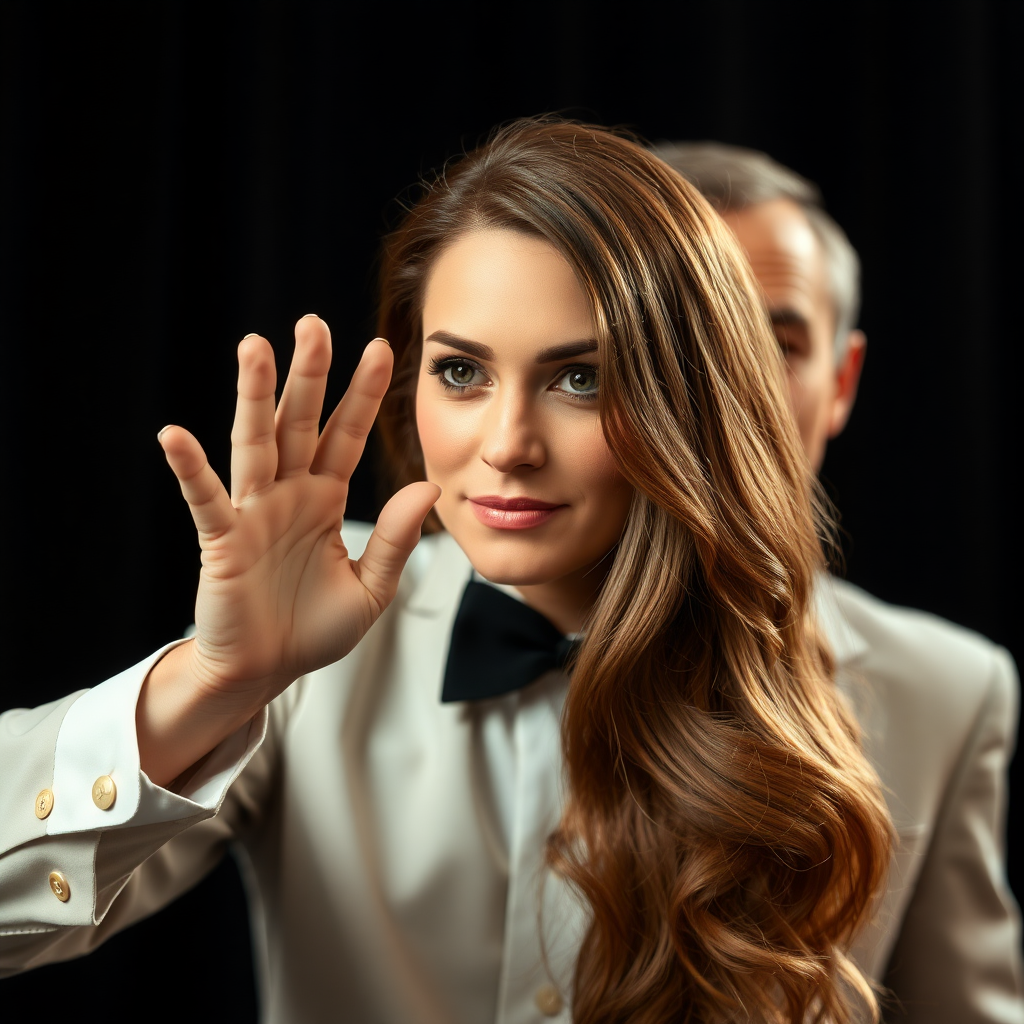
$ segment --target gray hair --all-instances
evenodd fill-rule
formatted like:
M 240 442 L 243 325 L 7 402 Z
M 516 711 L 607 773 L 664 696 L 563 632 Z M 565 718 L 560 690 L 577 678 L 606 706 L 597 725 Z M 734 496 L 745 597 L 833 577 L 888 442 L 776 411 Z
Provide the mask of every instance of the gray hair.
M 844 353 L 849 333 L 857 324 L 860 302 L 860 259 L 844 231 L 826 211 L 820 190 L 815 184 L 773 160 L 762 152 L 715 142 L 660 143 L 652 147 L 652 152 L 694 184 L 719 212 L 740 209 L 778 199 L 789 199 L 803 210 L 823 249 L 836 324 L 835 355 L 837 362 Z

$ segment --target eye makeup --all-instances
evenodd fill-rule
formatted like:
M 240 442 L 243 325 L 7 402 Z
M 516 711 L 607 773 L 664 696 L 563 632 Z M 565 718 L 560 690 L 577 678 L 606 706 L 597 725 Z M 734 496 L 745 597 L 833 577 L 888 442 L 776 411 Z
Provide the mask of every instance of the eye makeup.
M 487 373 L 477 362 L 464 356 L 451 355 L 431 357 L 427 369 L 428 374 L 435 377 L 442 388 L 450 392 L 468 392 L 490 383 Z M 578 364 L 560 368 L 549 389 L 572 401 L 591 401 L 597 398 L 599 390 L 599 372 L 597 367 L 591 364 Z

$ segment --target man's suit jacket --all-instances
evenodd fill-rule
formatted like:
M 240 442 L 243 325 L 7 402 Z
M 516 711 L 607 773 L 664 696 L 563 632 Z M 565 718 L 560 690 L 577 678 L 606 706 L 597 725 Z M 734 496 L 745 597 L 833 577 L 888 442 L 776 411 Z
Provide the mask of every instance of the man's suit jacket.
M 153 658 L 100 687 L 34 711 L 6 714 L 0 725 L 0 970 L 10 972 L 79 954 L 188 889 L 233 843 L 241 849 L 252 895 L 265 1020 L 275 1022 L 332 1020 L 450 1022 L 569 1020 L 569 979 L 586 915 L 542 865 L 543 840 L 557 820 L 562 798 L 558 725 L 566 680 L 553 672 L 518 694 L 473 705 L 440 705 L 438 698 L 453 614 L 471 568 L 450 537 L 441 534 L 420 543 L 394 602 L 351 656 L 291 686 L 262 718 L 225 743 L 177 795 L 155 788 L 139 771 L 133 736 L 134 698 Z M 1012 745 L 1017 683 L 1009 657 L 986 641 L 930 617 L 890 608 L 838 582 L 819 593 L 822 621 L 836 649 L 841 683 L 856 705 L 901 838 L 888 891 L 855 953 L 870 975 L 891 985 L 901 1004 L 886 1017 L 921 1022 L 1022 1021 L 1018 915 L 1003 878 L 1000 841 L 1007 761 Z M 100 773 L 116 778 L 119 797 L 107 812 L 92 805 L 88 790 Z M 55 867 L 71 881 L 71 900 L 56 900 L 46 880 Z M 54 790 L 54 812 L 37 819 L 32 802 L 44 787 Z M 346 526 L 348 545 L 358 550 L 366 532 Z M 120 720 L 97 734 L 95 718 Z
M 851 699 L 864 730 L 866 750 L 881 777 L 899 840 L 886 893 L 873 922 L 854 946 L 860 964 L 892 991 L 885 1019 L 928 1022 L 1023 1021 L 1020 914 L 1005 879 L 1004 844 L 1008 765 L 1013 752 L 1018 718 L 1019 682 L 1009 654 L 978 635 L 922 612 L 891 606 L 840 580 L 818 590 L 820 615 L 837 656 L 839 682 Z

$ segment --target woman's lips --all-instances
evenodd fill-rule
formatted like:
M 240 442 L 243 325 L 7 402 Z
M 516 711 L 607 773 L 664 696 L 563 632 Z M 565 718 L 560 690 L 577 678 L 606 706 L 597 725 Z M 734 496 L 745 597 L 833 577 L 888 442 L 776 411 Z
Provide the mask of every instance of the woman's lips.
M 543 524 L 552 518 L 558 510 L 568 506 L 542 501 L 528 497 L 512 498 L 504 498 L 497 496 L 481 496 L 468 499 L 472 509 L 478 520 L 485 525 L 501 529 L 527 529 Z

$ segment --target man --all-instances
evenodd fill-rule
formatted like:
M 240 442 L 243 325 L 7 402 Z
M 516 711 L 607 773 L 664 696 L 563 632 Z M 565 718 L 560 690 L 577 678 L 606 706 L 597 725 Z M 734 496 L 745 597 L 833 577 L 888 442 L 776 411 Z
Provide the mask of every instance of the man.
M 855 704 L 865 732 L 865 746 L 882 778 L 899 839 L 889 881 L 873 924 L 859 937 L 853 953 L 866 973 L 884 986 L 884 1019 L 922 1024 L 970 1024 L 974 1022 L 1024 1022 L 1019 911 L 1007 886 L 1004 869 L 1006 771 L 1015 739 L 1019 683 L 1010 656 L 981 637 L 930 615 L 888 605 L 836 578 L 818 596 L 823 625 L 835 648 L 838 678 Z M 762 288 L 770 318 L 786 360 L 791 399 L 805 450 L 815 470 L 820 469 L 828 441 L 844 428 L 854 403 L 866 348 L 865 334 L 856 329 L 859 300 L 859 259 L 842 230 L 825 212 L 818 187 L 763 154 L 714 142 L 657 146 L 656 152 L 704 193 L 736 234 Z

